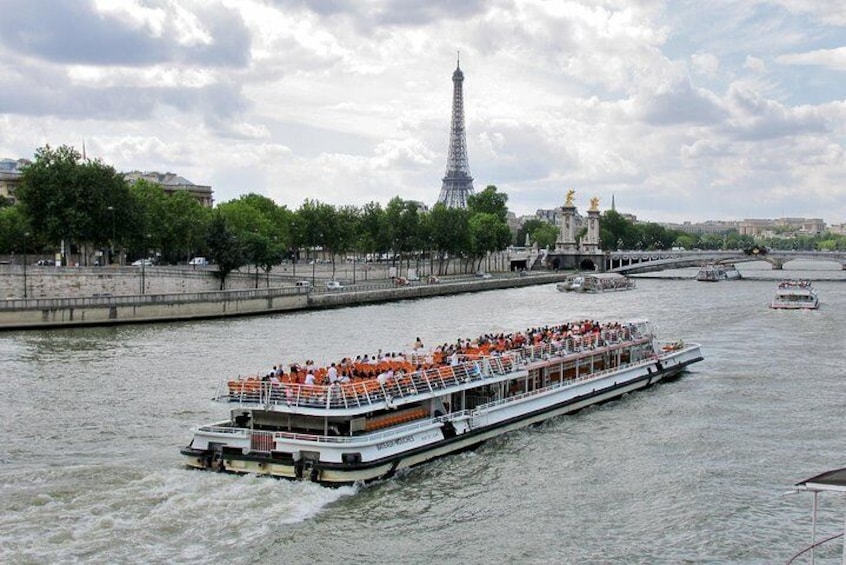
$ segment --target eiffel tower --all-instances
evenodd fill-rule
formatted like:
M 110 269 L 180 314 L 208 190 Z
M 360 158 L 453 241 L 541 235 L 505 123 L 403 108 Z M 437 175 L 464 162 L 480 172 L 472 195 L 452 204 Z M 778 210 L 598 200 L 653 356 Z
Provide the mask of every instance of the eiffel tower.
M 467 196 L 474 194 L 473 179 L 470 175 L 466 144 L 466 139 L 464 123 L 463 94 L 463 85 L 464 75 L 460 68 L 460 59 L 452 76 L 454 87 L 450 139 L 445 176 L 442 180 L 442 187 L 437 201 L 451 208 L 467 208 Z

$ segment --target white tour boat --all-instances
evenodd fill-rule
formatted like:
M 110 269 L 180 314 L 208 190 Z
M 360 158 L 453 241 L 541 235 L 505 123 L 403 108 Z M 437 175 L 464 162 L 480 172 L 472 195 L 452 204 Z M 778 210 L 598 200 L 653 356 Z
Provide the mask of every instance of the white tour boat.
M 699 270 L 696 277 L 698 281 L 710 282 L 714 282 L 726 280 L 734 280 L 742 278 L 740 273 L 733 264 L 709 264 L 707 265 L 703 265 Z
M 809 281 L 804 281 L 788 280 L 780 282 L 769 306 L 774 309 L 816 309 L 819 305 L 819 300 L 815 290 Z
M 570 276 L 562 282 L 556 284 L 557 291 L 566 292 L 576 292 L 593 293 L 610 292 L 630 290 L 636 288 L 636 284 L 634 280 L 618 273 L 584 273 Z
M 440 456 L 466 449 L 499 435 L 635 391 L 679 375 L 689 365 L 703 359 L 699 344 L 658 342 L 649 323 L 645 321 L 601 325 L 588 321 L 483 337 L 450 350 L 393 357 L 373 366 L 379 377 L 355 377 L 349 382 L 343 382 L 350 373 L 362 374 L 361 367 L 347 359 L 333 366 L 328 376 L 343 375 L 334 385 L 300 384 L 301 373 L 289 373 L 267 381 L 255 376 L 223 381 L 214 398 L 230 407 L 230 419 L 194 428 L 191 444 L 181 450 L 189 467 L 239 473 L 249 473 L 312 481 L 326 485 L 340 485 L 388 477 L 401 470 Z

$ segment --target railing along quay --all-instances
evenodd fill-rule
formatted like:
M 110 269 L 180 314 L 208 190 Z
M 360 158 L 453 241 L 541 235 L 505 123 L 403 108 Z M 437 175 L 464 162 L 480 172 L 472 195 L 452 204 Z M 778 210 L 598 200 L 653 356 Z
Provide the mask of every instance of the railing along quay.
M 546 272 L 525 276 L 510 274 L 483 279 L 470 276 L 443 280 L 436 284 L 418 283 L 398 286 L 392 281 L 351 285 L 335 290 L 318 287 L 285 286 L 253 289 L 157 294 L 109 295 L 104 294 L 87 297 L 53 298 L 0 299 L 0 329 L 32 329 L 94 325 L 112 325 L 124 323 L 148 323 L 264 314 L 309 309 L 332 308 L 353 305 L 419 298 L 558 282 L 566 277 L 565 273 Z

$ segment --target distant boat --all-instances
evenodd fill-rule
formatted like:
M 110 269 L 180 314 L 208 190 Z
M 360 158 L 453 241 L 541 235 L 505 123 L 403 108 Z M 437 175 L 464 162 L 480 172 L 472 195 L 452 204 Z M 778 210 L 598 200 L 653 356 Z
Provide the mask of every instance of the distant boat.
M 636 287 L 635 281 L 618 273 L 588 273 L 586 274 L 576 274 L 569 277 L 564 281 L 556 285 L 557 290 L 564 292 L 572 292 L 595 293 L 631 290 Z
M 819 299 L 815 291 L 810 282 L 806 281 L 787 280 L 779 283 L 770 307 L 774 309 L 817 309 L 819 305 Z
M 723 264 L 709 264 L 701 267 L 696 277 L 697 281 L 710 282 L 716 282 L 726 280 L 736 280 L 742 278 L 740 273 L 733 264 L 721 265 Z

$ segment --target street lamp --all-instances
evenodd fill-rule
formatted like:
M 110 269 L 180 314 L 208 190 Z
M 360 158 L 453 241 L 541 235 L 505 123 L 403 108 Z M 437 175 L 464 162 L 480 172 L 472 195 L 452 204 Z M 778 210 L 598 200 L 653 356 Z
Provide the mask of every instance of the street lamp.
M 115 213 L 114 215 L 115 210 L 113 206 L 108 206 L 107 209 L 111 214 L 112 226 L 112 238 L 110 244 L 110 250 L 109 263 L 111 264 L 113 263 L 115 243 Z
M 28 243 L 30 235 L 30 232 L 24 232 L 24 254 L 23 271 L 24 293 L 24 299 L 26 300 L 28 297 L 27 269 L 28 257 Z
M 145 270 L 147 259 L 149 237 L 150 238 L 150 234 L 146 234 L 144 241 L 144 253 L 145 257 L 142 257 L 141 262 L 142 269 L 141 274 L 141 295 L 145 294 Z

